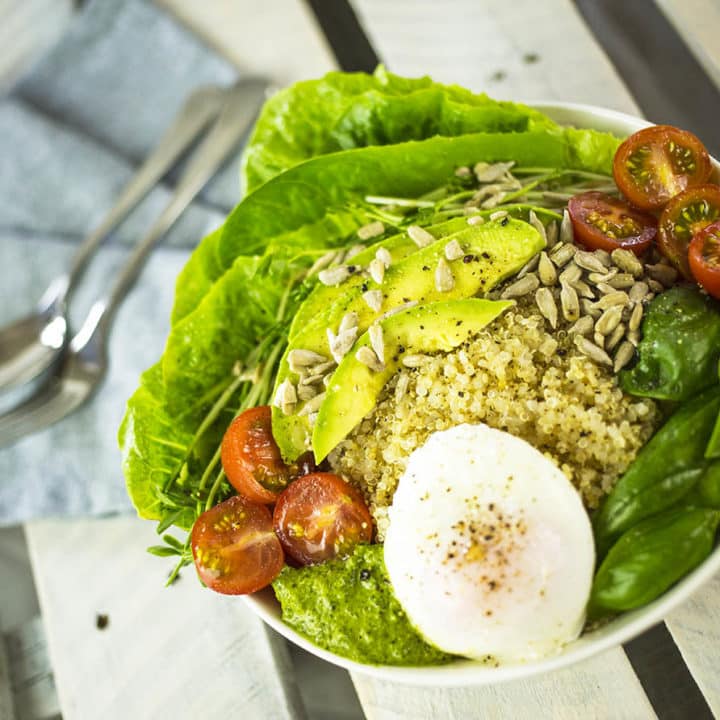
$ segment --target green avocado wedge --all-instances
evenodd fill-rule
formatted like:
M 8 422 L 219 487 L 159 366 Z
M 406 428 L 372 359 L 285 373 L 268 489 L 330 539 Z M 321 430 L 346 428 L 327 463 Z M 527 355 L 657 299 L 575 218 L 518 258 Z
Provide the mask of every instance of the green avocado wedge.
M 375 406 L 382 389 L 402 365 L 403 357 L 419 353 L 447 352 L 457 347 L 481 330 L 514 303 L 510 301 L 494 301 L 482 299 L 463 299 L 434 303 L 405 310 L 378 323 L 382 331 L 384 369 L 375 372 L 356 358 L 358 348 L 371 346 L 370 332 L 366 332 L 356 343 L 352 352 L 345 356 L 332 377 L 314 427 L 312 442 L 316 461 L 322 461 Z
M 331 360 L 327 331 L 337 332 L 342 318 L 348 313 L 356 313 L 358 334 L 363 334 L 371 324 L 387 312 L 410 303 L 425 304 L 440 301 L 466 298 L 485 294 L 501 281 L 521 269 L 526 262 L 544 247 L 545 241 L 534 227 L 522 221 L 506 218 L 481 225 L 467 226 L 465 230 L 432 243 L 387 268 L 382 286 L 369 279 L 362 285 L 345 290 L 343 285 L 336 287 L 337 299 L 289 343 L 278 369 L 273 396 L 281 384 L 288 380 L 296 385 L 300 377 L 289 369 L 288 354 L 295 349 L 309 350 Z M 303 403 L 298 403 L 292 413 L 286 415 L 279 408 L 273 407 L 272 425 L 273 435 L 285 460 L 292 462 L 310 447 L 311 425 Z M 449 264 L 453 277 L 453 288 L 441 292 L 436 286 L 435 270 L 450 238 L 459 241 L 465 255 Z M 379 311 L 372 310 L 363 299 L 363 290 L 380 290 L 384 301 Z

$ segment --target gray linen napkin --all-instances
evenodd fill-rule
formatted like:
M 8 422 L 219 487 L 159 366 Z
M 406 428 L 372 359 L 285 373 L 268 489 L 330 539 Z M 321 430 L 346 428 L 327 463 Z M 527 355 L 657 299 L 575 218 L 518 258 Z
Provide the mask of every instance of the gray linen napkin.
M 63 38 L 0 105 L 0 325 L 23 314 L 35 304 L 48 281 L 65 267 L 77 242 L 98 223 L 140 161 L 153 146 L 192 88 L 209 82 L 226 85 L 234 80 L 236 71 L 156 7 L 144 0 L 94 0 L 79 15 Z M 137 384 L 139 373 L 157 359 L 163 346 L 176 278 L 191 248 L 207 232 L 218 225 L 239 196 L 237 159 L 229 163 L 169 235 L 164 248 L 158 249 L 118 315 L 110 343 L 111 368 L 106 381 L 91 403 L 63 422 L 0 451 L 0 524 L 10 524 L 42 516 L 103 514 L 130 509 L 124 489 L 116 438 L 124 402 Z M 126 244 L 135 242 L 166 202 L 169 189 L 161 187 L 152 194 L 98 254 L 71 316 L 80 318 L 127 254 Z

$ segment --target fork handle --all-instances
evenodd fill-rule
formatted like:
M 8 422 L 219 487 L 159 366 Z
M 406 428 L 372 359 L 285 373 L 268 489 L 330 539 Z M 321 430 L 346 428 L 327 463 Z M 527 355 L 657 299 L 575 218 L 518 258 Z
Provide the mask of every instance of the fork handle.
M 224 99 L 224 90 L 217 86 L 206 86 L 194 91 L 186 101 L 173 122 L 164 134 L 154 150 L 124 189 L 115 204 L 98 226 L 88 235 L 77 249 L 68 272 L 54 280 L 39 303 L 44 309 L 54 303 L 65 303 L 69 301 L 71 294 L 81 278 L 90 260 L 103 240 L 151 190 L 178 160 L 205 127 L 218 116 Z
M 104 341 L 116 310 L 142 269 L 152 249 L 176 221 L 194 198 L 215 173 L 249 128 L 267 91 L 267 82 L 260 78 L 249 78 L 240 81 L 227 92 L 226 99 L 219 116 L 202 142 L 192 155 L 169 203 L 143 239 L 136 246 L 120 272 L 106 299 L 100 300 L 94 304 L 84 324 L 72 342 L 72 346 L 81 347 L 93 339 Z

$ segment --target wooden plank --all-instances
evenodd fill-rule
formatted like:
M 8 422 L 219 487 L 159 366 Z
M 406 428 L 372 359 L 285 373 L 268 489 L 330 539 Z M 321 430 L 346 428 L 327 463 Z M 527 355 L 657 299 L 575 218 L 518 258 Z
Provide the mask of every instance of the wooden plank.
M 52 520 L 33 522 L 25 527 L 64 720 L 81 720 L 171 717 L 175 720 L 234 717 L 242 707 L 242 717 L 248 720 L 304 718 L 304 713 L 290 667 L 290 661 L 284 641 L 263 625 L 237 598 L 220 596 L 200 587 L 191 568 L 171 588 L 163 587 L 170 565 L 145 553 L 146 546 L 158 543 L 152 524 L 128 516 L 101 520 Z M 95 624 L 99 615 L 107 615 L 107 626 L 102 630 Z
M 574 667 L 534 678 L 487 687 L 442 689 L 404 686 L 375 680 L 357 673 L 353 674 L 353 680 L 368 720 L 400 720 L 406 718 L 417 720 L 466 720 L 471 717 L 486 720 L 576 720 L 580 717 L 584 720 L 648 720 L 656 716 L 622 650 L 617 648 L 578 664 Z
M 666 624 L 696 682 L 706 699 L 715 716 L 720 716 L 720 639 L 720 577 L 716 577 L 692 596 L 666 618 Z
M 570 0 L 513 0 L 455 0 L 451 6 L 431 0 L 354 0 L 354 4 L 380 58 L 396 73 L 414 75 L 430 74 L 438 81 L 456 83 L 501 99 L 522 100 L 549 100 L 554 98 L 577 102 L 602 105 L 625 112 L 637 112 L 637 107 L 615 70 L 595 40 Z

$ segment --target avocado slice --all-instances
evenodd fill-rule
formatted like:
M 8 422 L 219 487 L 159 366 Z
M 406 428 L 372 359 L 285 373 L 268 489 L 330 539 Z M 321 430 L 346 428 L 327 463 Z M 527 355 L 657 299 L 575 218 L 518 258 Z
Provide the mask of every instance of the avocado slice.
M 357 359 L 356 354 L 360 347 L 372 345 L 368 331 L 356 342 L 352 352 L 347 354 L 333 374 L 314 426 L 312 444 L 317 463 L 323 460 L 375 406 L 382 389 L 399 369 L 405 356 L 420 353 L 447 352 L 459 346 L 472 335 L 476 334 L 514 303 L 513 301 L 494 301 L 482 299 L 463 299 L 434 303 L 409 309 L 378 322 L 382 331 L 384 350 L 384 369 L 376 373 Z
M 336 300 L 291 340 L 279 365 L 273 397 L 281 384 L 288 378 L 295 385 L 300 377 L 291 371 L 288 362 L 288 354 L 295 349 L 309 350 L 331 359 L 327 331 L 336 332 L 344 314 L 351 312 L 357 313 L 358 334 L 362 334 L 371 324 L 385 313 L 411 303 L 422 304 L 470 297 L 486 293 L 501 281 L 515 273 L 532 257 L 544 247 L 544 241 L 536 229 L 523 221 L 506 218 L 481 225 L 466 226 L 464 230 L 441 239 L 391 265 L 386 271 L 382 286 L 367 278 L 364 283 L 368 289 L 382 291 L 384 304 L 377 313 L 362 300 L 363 286 L 354 286 L 345 291 L 344 284 L 336 288 Z M 298 403 L 291 414 L 286 415 L 275 406 L 272 412 L 272 431 L 283 457 L 288 461 L 293 461 L 310 447 L 312 427 L 302 403 Z M 464 257 L 449 263 L 455 280 L 451 290 L 439 291 L 435 283 L 435 270 L 450 239 L 458 240 L 465 253 Z

